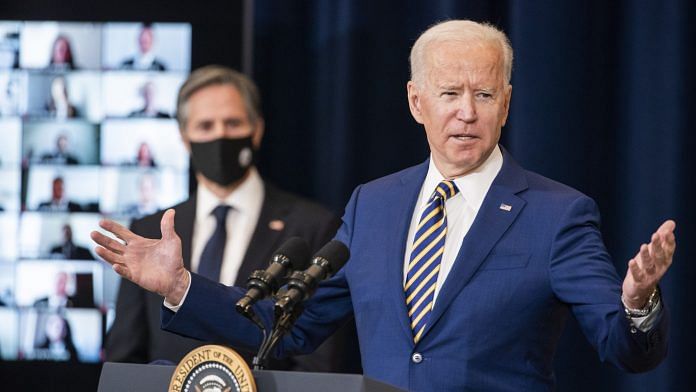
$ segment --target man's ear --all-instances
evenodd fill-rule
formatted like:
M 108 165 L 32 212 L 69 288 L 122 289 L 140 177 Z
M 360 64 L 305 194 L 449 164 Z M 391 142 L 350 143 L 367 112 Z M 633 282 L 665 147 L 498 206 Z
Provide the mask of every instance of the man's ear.
M 407 93 L 410 111 L 417 123 L 423 124 L 420 97 L 421 93 L 419 87 L 412 81 L 407 82 Z
M 512 86 L 513 85 L 509 84 L 505 87 L 505 95 L 504 100 L 505 98 L 504 107 L 504 114 L 501 126 L 505 126 L 509 113 L 510 104 L 511 100 Z
M 191 153 L 191 148 L 190 141 L 188 137 L 187 133 L 185 129 L 179 128 L 181 140 L 184 145 L 186 149 L 189 154 Z
M 258 151 L 260 148 L 264 133 L 265 129 L 265 123 L 263 119 L 264 118 L 260 118 L 256 120 L 255 128 L 253 132 L 252 141 L 254 148 Z

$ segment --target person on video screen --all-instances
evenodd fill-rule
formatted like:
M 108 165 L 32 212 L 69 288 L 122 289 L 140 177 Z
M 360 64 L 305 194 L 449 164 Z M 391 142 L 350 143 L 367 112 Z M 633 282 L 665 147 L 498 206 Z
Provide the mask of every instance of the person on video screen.
M 73 235 L 71 226 L 68 223 L 62 226 L 63 238 L 61 243 L 51 248 L 50 254 L 54 258 L 60 258 L 70 260 L 94 260 L 93 256 L 87 248 L 77 245 L 73 241 Z
M 37 299 L 33 305 L 35 308 L 42 309 L 48 308 L 55 309 L 70 308 L 75 306 L 74 285 L 72 284 L 74 280 L 74 276 L 67 272 L 61 271 L 56 274 L 54 284 L 54 289 L 52 293 L 47 296 Z
M 146 168 L 153 168 L 157 166 L 152 150 L 150 146 L 147 142 L 143 141 L 138 146 L 135 158 L 131 162 L 127 162 L 127 164 L 131 164 L 139 167 Z
M 54 71 L 65 71 L 74 70 L 77 68 L 75 65 L 72 48 L 70 41 L 66 35 L 58 35 L 54 41 L 51 50 L 49 63 L 47 69 Z
M 21 105 L 23 90 L 20 75 L 15 73 L 13 74 L 6 74 L 0 77 L 0 116 L 15 116 L 21 114 Z
M 50 164 L 61 164 L 74 165 L 79 164 L 79 160 L 71 153 L 69 151 L 69 141 L 68 137 L 66 133 L 60 133 L 56 139 L 55 150 L 42 155 L 41 159 L 41 163 Z
M 134 56 L 123 61 L 120 67 L 121 69 L 136 70 L 165 71 L 167 68 L 161 60 L 155 57 L 154 50 L 154 41 L 155 39 L 153 29 L 151 24 L 146 23 L 142 25 L 141 29 L 138 35 L 138 46 L 139 52 Z
M 75 274 L 64 271 L 60 271 L 55 275 L 54 289 L 49 295 L 36 299 L 33 304 L 33 307 L 40 310 L 52 309 L 75 308 L 94 308 L 95 304 L 93 290 L 92 275 L 88 273 Z
M 136 218 L 139 218 L 156 213 L 159 209 L 157 198 L 158 188 L 156 179 L 152 173 L 143 173 L 138 180 L 138 201 L 129 205 L 123 210 L 123 214 Z
M 131 112 L 127 117 L 136 118 L 170 118 L 170 115 L 164 112 L 158 110 L 155 106 L 155 102 L 156 88 L 153 82 L 149 81 L 140 86 L 139 93 L 143 100 L 143 106 L 139 109 Z
M 82 212 L 82 207 L 78 204 L 68 200 L 65 196 L 65 183 L 62 177 L 58 176 L 53 179 L 52 184 L 52 195 L 51 200 L 39 203 L 38 210 L 44 212 Z
M 74 362 L 78 360 L 77 350 L 74 344 L 72 336 L 72 331 L 68 320 L 59 314 L 54 313 L 49 315 L 45 318 L 43 331 L 45 336 L 36 346 L 36 355 L 37 359 L 47 359 Z
M 50 88 L 50 95 L 48 103 L 45 105 L 49 115 L 58 119 L 62 119 L 79 117 L 79 113 L 77 109 L 70 101 L 68 94 L 67 86 L 65 78 L 60 75 L 52 80 Z

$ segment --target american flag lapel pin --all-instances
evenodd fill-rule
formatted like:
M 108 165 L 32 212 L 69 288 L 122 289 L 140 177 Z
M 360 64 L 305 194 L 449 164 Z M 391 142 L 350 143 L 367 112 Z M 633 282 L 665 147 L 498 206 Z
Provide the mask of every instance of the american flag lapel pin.
M 269 228 L 274 231 L 281 231 L 284 229 L 285 225 L 284 221 L 280 220 L 273 220 L 269 222 Z
M 504 203 L 501 203 L 500 207 L 499 205 L 499 209 L 504 211 L 509 212 L 512 210 L 512 206 Z

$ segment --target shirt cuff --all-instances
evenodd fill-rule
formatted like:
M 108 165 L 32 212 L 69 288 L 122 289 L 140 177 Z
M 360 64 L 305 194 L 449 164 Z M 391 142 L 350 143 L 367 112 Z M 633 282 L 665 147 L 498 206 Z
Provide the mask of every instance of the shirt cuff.
M 655 325 L 659 320 L 661 314 L 662 306 L 662 302 L 660 297 L 657 302 L 653 308 L 650 313 L 645 316 L 641 317 L 629 317 L 632 326 L 644 333 L 649 332 Z
M 186 271 L 189 275 L 189 283 L 187 288 L 181 300 L 178 304 L 172 304 L 167 301 L 165 297 L 163 304 L 163 305 L 170 310 L 175 313 L 178 311 L 183 304 L 186 298 L 191 286 L 191 282 L 192 280 L 190 271 Z

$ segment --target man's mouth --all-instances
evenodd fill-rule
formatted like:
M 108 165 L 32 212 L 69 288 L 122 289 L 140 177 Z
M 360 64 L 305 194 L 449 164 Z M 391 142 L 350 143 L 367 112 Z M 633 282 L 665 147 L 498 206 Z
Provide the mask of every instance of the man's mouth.
M 450 137 L 457 139 L 455 140 L 464 141 L 471 141 L 478 138 L 476 136 L 467 134 L 459 134 L 455 135 L 451 135 Z

